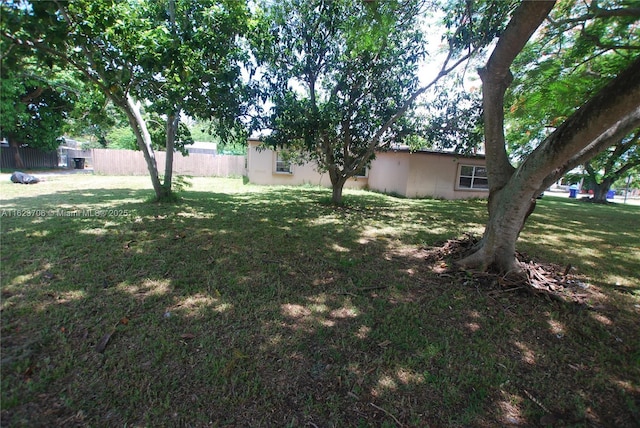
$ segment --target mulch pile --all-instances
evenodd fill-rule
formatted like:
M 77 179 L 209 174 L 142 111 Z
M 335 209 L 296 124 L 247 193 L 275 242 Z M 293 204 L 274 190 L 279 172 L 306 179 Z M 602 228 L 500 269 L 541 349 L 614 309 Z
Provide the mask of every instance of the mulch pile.
M 470 253 L 473 247 L 478 243 L 479 239 L 471 234 L 466 234 L 461 238 L 448 240 L 440 246 L 429 248 L 425 260 L 432 265 L 432 271 L 444 276 L 459 276 L 463 283 L 471 278 L 475 284 L 490 288 L 489 294 L 497 295 L 507 292 L 522 291 L 565 302 L 572 302 L 587 306 L 592 297 L 600 294 L 597 288 L 587 283 L 587 278 L 577 274 L 571 265 L 563 266 L 556 264 L 537 261 L 532 259 L 525 254 L 517 252 L 516 257 L 523 269 L 524 274 L 500 274 L 488 272 L 469 271 L 456 266 L 455 262 L 463 258 Z

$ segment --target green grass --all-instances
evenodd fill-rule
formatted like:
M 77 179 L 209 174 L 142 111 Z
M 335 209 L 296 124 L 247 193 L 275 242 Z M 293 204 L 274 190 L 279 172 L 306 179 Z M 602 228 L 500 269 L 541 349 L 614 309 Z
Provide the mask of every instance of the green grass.
M 557 302 L 516 292 L 496 293 L 471 277 L 465 281 L 433 272 L 424 256 L 430 247 L 469 231 L 480 234 L 487 216 L 484 201 L 407 200 L 363 191 L 345 191 L 346 208 L 331 207 L 329 190 L 312 187 L 289 188 L 245 186 L 240 179 L 194 179 L 178 205 L 145 203 L 152 195 L 146 177 L 63 176 L 30 186 L 14 185 L 0 175 L 2 250 L 2 351 L 1 426 L 9 426 L 417 426 L 538 426 L 549 408 L 557 426 L 637 426 L 640 422 L 640 270 L 640 207 L 595 205 L 545 196 L 522 233 L 519 249 L 535 259 L 573 266 L 588 277 L 593 293 L 588 307 Z M 104 353 L 96 352 L 98 341 L 113 331 Z

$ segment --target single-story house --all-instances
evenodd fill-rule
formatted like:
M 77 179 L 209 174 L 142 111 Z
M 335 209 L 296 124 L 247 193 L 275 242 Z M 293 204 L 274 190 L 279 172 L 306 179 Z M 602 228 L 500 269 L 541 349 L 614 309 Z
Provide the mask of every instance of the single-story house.
M 449 199 L 488 197 L 488 187 L 484 155 L 466 156 L 447 152 L 425 151 L 411 151 L 407 149 L 396 149 L 377 153 L 369 168 L 359 176 L 349 179 L 345 185 L 346 188 L 363 188 L 386 193 L 396 194 L 411 198 L 422 197 L 431 197 Z M 330 187 L 331 183 L 327 173 L 319 173 L 314 162 L 299 165 L 288 161 L 281 151 L 263 147 L 258 139 L 250 139 L 248 143 L 247 158 L 247 175 L 250 183 L 264 185 L 294 185 L 311 184 Z

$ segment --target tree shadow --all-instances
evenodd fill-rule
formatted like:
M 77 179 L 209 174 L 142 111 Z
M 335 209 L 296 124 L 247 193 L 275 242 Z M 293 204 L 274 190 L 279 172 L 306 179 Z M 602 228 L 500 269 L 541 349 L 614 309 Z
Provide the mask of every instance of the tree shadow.
M 495 294 L 470 278 L 466 282 L 433 273 L 421 247 L 457 230 L 451 220 L 477 226 L 482 203 L 457 204 L 446 201 L 398 201 L 379 195 L 354 196 L 345 208 L 336 209 L 321 202 L 328 192 L 317 189 L 276 189 L 234 194 L 186 191 L 179 206 L 142 203 L 148 192 L 95 189 L 78 196 L 76 191 L 11 199 L 11 207 L 50 209 L 74 196 L 71 208 L 122 210 L 123 216 L 92 215 L 4 218 L 2 222 L 3 270 L 2 299 L 2 425 L 116 425 L 131 424 L 275 426 L 455 426 L 538 425 L 545 415 L 560 424 L 589 424 L 631 426 L 638 421 L 638 331 L 629 325 L 629 312 L 607 313 L 520 295 Z M 111 331 L 110 340 L 102 354 L 95 346 Z
M 619 205 L 595 206 L 577 201 L 552 198 L 541 201 L 522 232 L 519 247 L 530 254 L 534 248 L 540 257 L 564 265 L 570 264 L 580 267 L 583 273 L 599 278 L 598 285 L 611 288 L 626 286 L 632 287 L 640 282 L 640 278 L 637 266 L 638 260 L 637 256 L 640 252 L 640 234 L 636 225 L 640 207 Z M 608 265 L 616 265 L 616 276 L 604 274 Z

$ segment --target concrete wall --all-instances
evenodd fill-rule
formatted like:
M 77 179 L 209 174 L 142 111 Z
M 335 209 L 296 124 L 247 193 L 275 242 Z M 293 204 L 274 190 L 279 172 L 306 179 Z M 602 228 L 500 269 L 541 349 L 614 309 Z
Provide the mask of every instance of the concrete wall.
M 471 190 L 458 188 L 459 169 L 461 165 L 486 165 L 483 157 L 465 157 L 448 153 L 428 152 L 412 152 L 402 150 L 377 153 L 368 171 L 367 177 L 350 179 L 344 187 L 351 188 L 365 188 L 386 193 L 393 193 L 412 198 L 419 197 L 432 197 L 448 199 L 480 198 L 489 196 L 487 190 Z M 259 148 L 260 141 L 250 140 L 247 157 L 247 175 L 251 183 L 263 185 L 295 185 L 310 184 L 330 187 L 330 181 L 327 173 L 319 174 L 315 169 L 315 164 L 293 165 L 291 174 L 276 172 L 276 151 Z
M 301 165 L 292 164 L 292 173 L 286 173 L 276 172 L 276 159 L 277 155 L 276 151 L 259 147 L 260 142 L 252 140 L 250 140 L 247 152 L 247 175 L 250 182 L 254 184 L 265 185 L 301 185 L 306 184 L 317 185 L 327 187 L 331 186 L 330 178 L 327 173 L 320 174 L 316 169 L 316 165 L 312 162 Z M 367 186 L 367 177 L 359 177 L 357 178 L 349 179 L 345 185 L 345 188 L 363 188 Z
M 410 172 L 410 158 L 407 153 L 397 152 L 384 152 L 376 154 L 376 158 L 372 162 L 369 171 L 369 189 L 379 191 L 385 193 L 393 193 L 405 196 L 407 193 L 407 184 Z
M 458 189 L 459 170 L 461 165 L 486 165 L 485 159 L 461 157 L 450 154 L 426 153 L 418 152 L 414 153 L 403 153 L 410 158 L 410 171 L 407 183 L 406 197 L 434 197 L 448 199 L 459 199 L 483 197 L 488 197 L 488 191 L 480 190 Z

